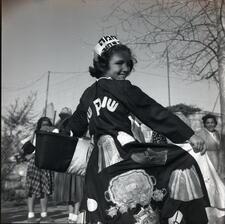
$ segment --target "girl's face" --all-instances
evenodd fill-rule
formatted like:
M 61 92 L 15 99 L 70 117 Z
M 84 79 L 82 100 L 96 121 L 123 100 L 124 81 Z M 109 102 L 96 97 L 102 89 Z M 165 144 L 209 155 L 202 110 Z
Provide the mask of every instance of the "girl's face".
M 49 130 L 51 126 L 51 124 L 46 120 L 42 121 L 42 122 L 40 130 L 45 131 L 49 131 Z
M 215 131 L 216 124 L 213 118 L 208 118 L 205 123 L 205 127 L 208 131 L 212 132 Z
M 47 126 L 51 126 L 49 122 L 46 120 L 44 120 L 41 125 L 41 127 Z
M 131 62 L 130 56 L 129 58 L 126 54 L 118 53 L 114 53 L 116 54 L 113 54 L 109 61 L 109 68 L 105 75 L 105 77 L 111 77 L 112 79 L 119 80 L 125 80 L 128 75 L 130 74 L 131 70 L 130 64 Z

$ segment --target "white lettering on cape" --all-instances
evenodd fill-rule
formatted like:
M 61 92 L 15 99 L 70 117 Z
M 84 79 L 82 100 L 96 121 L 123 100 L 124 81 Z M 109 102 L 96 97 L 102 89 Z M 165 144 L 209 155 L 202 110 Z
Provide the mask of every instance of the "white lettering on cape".
M 100 110 L 103 108 L 106 108 L 108 111 L 113 112 L 115 111 L 119 104 L 117 101 L 113 100 L 110 98 L 106 96 L 104 96 L 102 100 L 99 98 L 95 99 L 93 102 L 93 103 L 95 107 L 97 116 L 101 115 L 100 114 Z M 92 111 L 90 107 L 89 106 L 87 114 L 88 116 L 88 120 L 90 119 L 92 115 Z

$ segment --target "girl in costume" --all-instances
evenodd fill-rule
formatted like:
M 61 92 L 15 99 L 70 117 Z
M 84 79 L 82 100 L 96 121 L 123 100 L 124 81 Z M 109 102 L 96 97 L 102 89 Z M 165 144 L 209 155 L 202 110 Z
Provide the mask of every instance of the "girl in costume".
M 200 170 L 193 157 L 181 148 L 172 144 L 139 143 L 134 139 L 129 118 L 131 114 L 153 130 L 165 136 L 175 143 L 181 143 L 188 141 L 192 144 L 195 151 L 204 153 L 204 141 L 200 138 L 182 121 L 147 95 L 139 88 L 126 79 L 133 69 L 136 60 L 127 46 L 122 44 L 115 36 L 106 36 L 101 38 L 95 48 L 93 64 L 89 69 L 90 75 L 98 79 L 95 83 L 85 90 L 75 111 L 70 119 L 65 132 L 72 130 L 74 136 L 80 137 L 89 129 L 94 147 L 88 163 L 85 179 L 85 193 L 82 206 L 87 212 L 87 222 L 94 223 L 119 223 L 123 224 L 142 223 L 156 223 L 167 224 L 184 223 L 207 224 L 207 217 L 204 207 L 209 206 L 208 197 Z

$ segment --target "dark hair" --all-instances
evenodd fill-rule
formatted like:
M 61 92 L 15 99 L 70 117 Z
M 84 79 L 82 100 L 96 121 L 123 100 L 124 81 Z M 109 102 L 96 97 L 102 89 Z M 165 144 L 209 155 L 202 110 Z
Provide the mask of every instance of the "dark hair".
M 217 121 L 216 116 L 215 116 L 211 114 L 206 114 L 206 115 L 202 117 L 202 120 L 205 127 L 205 124 L 207 120 L 207 119 L 212 118 L 217 126 Z
M 89 66 L 89 72 L 91 76 L 98 78 L 102 77 L 105 72 L 109 69 L 109 61 L 113 54 L 116 53 L 126 53 L 130 58 L 130 64 L 129 62 L 130 71 L 132 71 L 135 63 L 137 63 L 137 62 L 136 58 L 132 55 L 131 49 L 126 46 L 127 45 L 120 44 L 112 47 L 103 53 L 102 54 L 101 56 L 97 55 L 97 57 L 93 59 L 93 66 Z
M 37 124 L 36 131 L 41 129 L 42 124 L 45 120 L 46 121 L 50 124 L 48 125 L 51 126 L 53 125 L 50 119 L 51 118 L 46 117 L 42 117 L 38 120 Z

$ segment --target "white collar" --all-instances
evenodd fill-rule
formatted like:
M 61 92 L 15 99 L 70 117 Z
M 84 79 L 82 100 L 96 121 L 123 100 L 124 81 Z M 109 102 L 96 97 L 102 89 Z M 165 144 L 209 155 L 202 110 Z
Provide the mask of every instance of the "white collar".
M 214 140 L 214 142 L 215 140 L 218 144 L 219 140 L 216 135 L 216 131 L 212 132 L 208 131 L 205 127 L 206 130 L 209 134 Z
M 205 129 L 209 134 L 213 135 L 216 131 L 210 132 L 212 131 L 209 131 L 206 127 Z
M 112 81 L 112 78 L 110 77 L 101 77 L 96 80 L 99 81 L 101 79 L 111 79 Z

